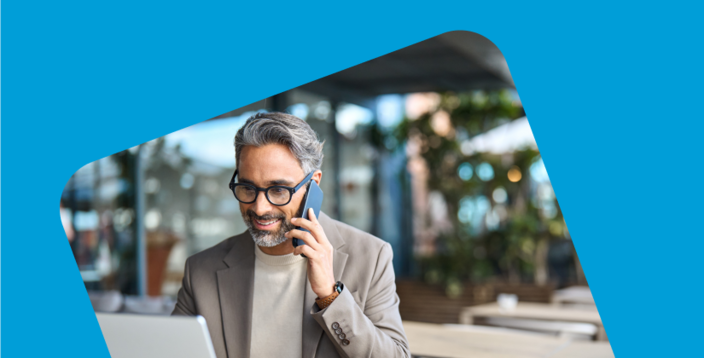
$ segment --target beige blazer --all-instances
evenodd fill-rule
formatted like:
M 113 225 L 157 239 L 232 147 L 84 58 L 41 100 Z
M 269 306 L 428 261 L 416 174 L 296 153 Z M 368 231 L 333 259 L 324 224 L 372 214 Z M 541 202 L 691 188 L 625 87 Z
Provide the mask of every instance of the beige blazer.
M 302 357 L 411 357 L 399 312 L 399 299 L 396 293 L 394 273 L 392 263 L 392 250 L 389 244 L 373 236 L 333 219 L 321 212 L 319 221 L 334 249 L 333 266 L 335 278 L 345 284 L 342 293 L 325 310 L 319 310 L 314 301 L 316 297 L 308 281 L 304 300 L 302 330 Z M 178 300 L 172 315 L 200 315 L 205 317 L 217 358 L 249 357 L 251 336 L 252 311 L 254 272 L 254 243 L 248 231 L 227 239 L 213 247 L 191 256 L 186 262 L 182 287 L 178 294 Z M 348 342 L 345 346 L 333 327 L 336 322 L 345 337 Z

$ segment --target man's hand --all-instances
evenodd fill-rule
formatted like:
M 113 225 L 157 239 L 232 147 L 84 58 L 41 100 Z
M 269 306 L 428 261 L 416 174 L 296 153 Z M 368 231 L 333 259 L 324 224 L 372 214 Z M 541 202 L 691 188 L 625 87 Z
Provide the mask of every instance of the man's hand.
M 319 298 L 324 298 L 332 294 L 335 283 L 333 268 L 333 248 L 314 214 L 314 210 L 310 207 L 308 216 L 311 220 L 300 218 L 292 218 L 291 222 L 297 226 L 307 229 L 311 233 L 304 231 L 295 229 L 288 232 L 284 235 L 289 239 L 294 237 L 304 241 L 307 245 L 300 245 L 294 249 L 294 255 L 304 254 L 308 259 L 308 278 L 311 284 L 311 288 Z

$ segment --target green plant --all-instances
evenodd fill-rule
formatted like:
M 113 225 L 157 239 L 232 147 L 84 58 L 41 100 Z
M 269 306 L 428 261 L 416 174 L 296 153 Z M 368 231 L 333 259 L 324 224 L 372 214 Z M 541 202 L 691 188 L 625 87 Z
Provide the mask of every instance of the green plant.
M 511 97 L 508 91 L 476 91 L 468 93 L 441 93 L 438 106 L 414 119 L 405 118 L 393 132 L 385 134 L 377 129 L 372 137 L 377 145 L 392 143 L 409 146 L 409 155 L 422 159 L 427 168 L 427 189 L 441 193 L 448 210 L 453 229 L 437 236 L 435 254 L 428 256 L 418 256 L 416 260 L 422 278 L 428 282 L 444 284 L 448 296 L 457 297 L 463 292 L 462 282 L 486 280 L 498 276 L 510 281 L 536 280 L 546 268 L 547 241 L 562 235 L 564 225 L 560 211 L 552 218 L 543 217 L 534 203 L 529 170 L 531 166 L 539 157 L 539 153 L 531 149 L 520 150 L 505 154 L 478 153 L 467 147 L 470 138 L 524 115 L 522 107 Z M 506 217 L 490 228 L 471 214 L 488 205 L 492 210 L 497 208 Z M 493 193 L 498 187 L 506 192 L 506 203 L 491 205 Z M 485 168 L 489 165 L 494 178 L 477 179 L 477 168 Z M 471 176 L 467 173 L 461 173 L 467 168 L 474 170 Z M 510 170 L 515 177 L 510 180 Z M 515 181 L 518 172 L 521 178 Z

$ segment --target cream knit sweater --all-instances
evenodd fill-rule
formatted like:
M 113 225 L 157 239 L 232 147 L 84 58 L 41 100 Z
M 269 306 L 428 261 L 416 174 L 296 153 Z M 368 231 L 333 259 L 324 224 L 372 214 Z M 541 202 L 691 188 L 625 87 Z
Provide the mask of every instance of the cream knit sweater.
M 288 357 L 302 357 L 302 320 L 304 299 L 307 276 L 307 259 L 293 254 L 274 256 L 263 253 L 255 244 L 255 264 L 253 306 L 252 319 L 251 358 Z

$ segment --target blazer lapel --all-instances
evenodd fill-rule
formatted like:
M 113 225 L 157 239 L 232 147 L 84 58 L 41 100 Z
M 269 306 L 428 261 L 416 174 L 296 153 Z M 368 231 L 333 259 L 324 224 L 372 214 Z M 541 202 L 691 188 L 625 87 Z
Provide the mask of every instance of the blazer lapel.
M 319 221 L 328 239 L 334 248 L 333 265 L 334 274 L 336 280 L 341 280 L 348 256 L 344 249 L 345 241 L 337 229 L 334 220 L 321 211 Z
M 229 268 L 217 271 L 218 292 L 222 317 L 224 337 L 227 351 L 229 357 L 249 357 L 250 352 L 252 311 L 255 255 L 254 257 L 254 243 L 248 232 L 238 239 L 223 260 Z
M 315 321 L 310 313 L 317 297 L 311 288 L 310 281 L 306 278 L 306 289 L 304 301 L 302 329 L 303 336 L 302 355 L 303 358 L 310 358 L 314 357 L 319 343 L 323 333 L 322 327 Z M 349 255 L 341 250 L 345 243 L 331 218 L 321 211 L 319 221 L 328 239 L 334 248 L 333 257 L 333 270 L 336 281 L 340 281 Z

